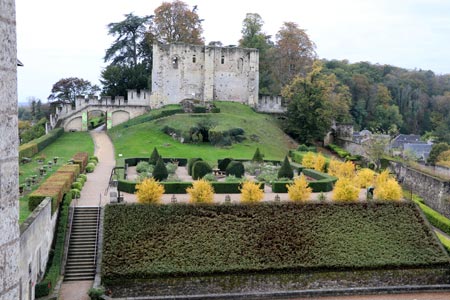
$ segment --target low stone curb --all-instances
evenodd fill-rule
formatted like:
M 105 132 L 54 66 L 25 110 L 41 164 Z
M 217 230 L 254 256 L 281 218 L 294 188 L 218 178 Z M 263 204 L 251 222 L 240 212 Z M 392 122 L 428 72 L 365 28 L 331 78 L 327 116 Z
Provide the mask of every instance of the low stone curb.
M 243 293 L 214 294 L 192 295 L 150 296 L 132 297 L 120 298 L 110 298 L 116 300 L 156 300 L 179 299 L 187 299 L 191 300 L 202 299 L 269 299 L 302 297 L 307 298 L 314 297 L 335 296 L 358 295 L 370 295 L 383 294 L 404 293 L 429 292 L 450 291 L 450 284 L 445 284 L 441 285 L 414 285 L 398 286 L 376 287 L 366 287 L 337 289 L 317 289 L 285 291 L 265 292 Z

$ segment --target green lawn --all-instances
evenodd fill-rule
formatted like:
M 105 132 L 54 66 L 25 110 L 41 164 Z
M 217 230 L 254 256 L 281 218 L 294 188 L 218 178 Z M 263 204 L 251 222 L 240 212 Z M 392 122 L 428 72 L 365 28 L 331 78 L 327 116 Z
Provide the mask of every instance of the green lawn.
M 25 183 L 27 178 L 33 175 L 38 175 L 38 183 L 32 186 L 31 191 L 36 190 L 41 183 L 63 164 L 67 162 L 76 152 L 87 152 L 92 155 L 94 152 L 94 144 L 91 137 L 88 132 L 74 132 L 72 133 L 65 133 L 53 143 L 37 154 L 32 159 L 33 161 L 29 163 L 20 165 L 19 180 L 20 184 Z M 58 157 L 58 162 L 56 166 L 53 166 L 51 170 L 49 169 L 46 176 L 42 178 L 39 175 L 39 169 L 42 165 L 38 163 L 36 158 L 42 155 L 45 155 L 45 165 L 49 160 L 53 160 L 54 157 Z M 28 198 L 26 196 L 20 198 L 20 209 L 19 222 L 22 223 L 31 213 L 28 209 Z
M 213 114 L 179 114 L 127 127 L 126 123 L 112 129 L 109 133 L 113 141 L 115 148 L 116 157 L 138 157 L 148 157 L 156 146 L 161 155 L 167 157 L 181 157 L 185 158 L 200 157 L 214 165 L 219 158 L 231 157 L 236 158 L 252 158 L 257 146 L 266 157 L 263 158 L 281 160 L 289 152 L 289 140 L 277 124 L 276 120 L 271 116 L 254 112 L 250 107 L 238 103 L 228 102 L 217 102 L 216 105 L 222 112 Z M 201 120 L 206 118 L 212 120 L 216 125 L 215 129 L 222 130 L 234 128 L 243 128 L 247 139 L 241 143 L 222 148 L 213 146 L 208 143 L 190 144 L 182 144 L 161 131 L 165 125 L 178 129 L 187 129 L 194 125 Z M 257 135 L 258 141 L 254 141 L 249 137 Z

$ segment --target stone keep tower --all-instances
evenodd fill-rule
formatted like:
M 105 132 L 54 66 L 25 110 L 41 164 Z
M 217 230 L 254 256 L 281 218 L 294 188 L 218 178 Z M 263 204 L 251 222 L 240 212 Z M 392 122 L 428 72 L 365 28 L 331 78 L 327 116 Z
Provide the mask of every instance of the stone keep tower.
M 233 47 L 221 47 L 192 45 L 181 43 L 175 43 L 164 45 L 156 43 L 153 46 L 153 61 L 151 106 L 155 107 L 166 104 L 176 104 L 185 99 L 194 99 L 202 101 L 224 100 L 240 102 L 254 107 L 258 104 L 259 68 L 259 54 L 257 49 L 249 49 Z
M 0 300 L 20 299 L 19 292 L 19 272 L 18 268 L 19 248 L 18 203 L 18 132 L 17 109 L 17 60 L 16 39 L 15 0 L 0 0 Z

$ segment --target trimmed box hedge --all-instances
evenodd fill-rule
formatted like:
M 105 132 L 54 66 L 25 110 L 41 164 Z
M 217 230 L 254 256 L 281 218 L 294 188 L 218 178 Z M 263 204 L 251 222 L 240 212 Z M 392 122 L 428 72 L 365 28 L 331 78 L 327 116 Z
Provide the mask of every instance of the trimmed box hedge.
M 212 185 L 216 194 L 233 194 L 240 193 L 239 189 L 242 183 L 236 182 L 229 182 L 231 183 L 223 182 L 211 182 L 211 186 Z M 186 189 L 192 186 L 192 182 L 161 182 L 165 190 L 165 194 L 186 194 Z M 137 183 L 133 181 L 119 180 L 118 183 L 118 191 L 134 194 L 136 190 L 135 187 Z M 261 189 L 264 189 L 264 183 L 261 183 Z
M 77 152 L 72 158 L 73 162 L 76 164 L 80 165 L 80 172 L 83 174 L 88 163 L 89 157 L 89 153 L 85 152 Z
M 129 166 L 127 167 L 135 166 L 141 161 L 149 162 L 149 157 L 144 157 L 146 158 L 125 158 L 124 160 L 124 164 L 127 165 Z M 187 165 L 188 161 L 186 158 L 163 158 L 164 163 L 174 163 L 175 161 L 178 162 L 178 166 L 182 167 Z
M 303 174 L 312 178 L 316 179 L 316 181 L 308 181 L 308 186 L 311 187 L 314 193 L 323 192 L 327 192 L 332 191 L 334 185 L 337 180 L 337 177 L 331 176 L 325 173 L 320 172 L 310 169 L 302 169 Z M 294 181 L 277 181 L 272 183 L 272 191 L 275 193 L 287 193 L 287 189 L 286 185 L 291 183 Z
M 63 195 L 70 191 L 72 183 L 76 180 L 79 172 L 79 165 L 63 165 L 53 174 L 44 181 L 38 188 L 28 196 L 28 207 L 31 212 L 42 202 L 45 197 L 52 197 L 52 213 L 56 210 L 60 203 L 62 199 Z
M 416 267 L 449 267 L 449 257 L 442 249 L 430 228 L 415 205 L 408 202 L 334 203 L 312 203 L 300 204 L 288 202 L 278 203 L 263 202 L 258 204 L 198 205 L 180 204 L 158 205 L 109 205 L 105 206 L 102 270 L 102 280 L 139 279 L 159 278 L 163 276 L 174 277 L 225 274 L 243 274 L 324 270 L 328 271 L 390 269 L 408 269 Z

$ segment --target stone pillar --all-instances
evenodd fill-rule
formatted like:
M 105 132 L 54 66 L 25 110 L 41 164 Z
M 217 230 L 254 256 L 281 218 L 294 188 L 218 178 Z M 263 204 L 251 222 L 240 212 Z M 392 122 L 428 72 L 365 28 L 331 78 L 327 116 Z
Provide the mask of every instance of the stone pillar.
M 203 101 L 211 101 L 215 100 L 214 97 L 214 78 L 216 53 L 216 47 L 205 47 L 205 51 L 204 56 L 205 54 L 204 65 L 204 71 L 203 94 Z
M 17 109 L 17 60 L 16 37 L 15 6 L 15 0 L 0 0 L 0 256 L 0 300 L 20 299 L 19 290 L 19 270 L 18 266 L 19 260 L 18 192 L 18 132 Z

